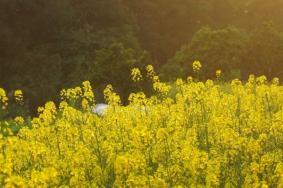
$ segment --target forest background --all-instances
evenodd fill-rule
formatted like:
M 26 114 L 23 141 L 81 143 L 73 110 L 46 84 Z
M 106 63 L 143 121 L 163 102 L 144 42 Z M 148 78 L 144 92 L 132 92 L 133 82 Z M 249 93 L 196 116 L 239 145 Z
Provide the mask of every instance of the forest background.
M 257 75 L 265 75 L 270 79 L 274 77 L 283 78 L 283 0 L 135 0 L 47 0 L 0 0 L 0 86 L 11 92 L 17 89 L 23 89 L 25 96 L 26 104 L 30 110 L 50 100 L 59 100 L 59 93 L 61 89 L 75 86 L 86 80 L 90 80 L 96 90 L 96 99 L 99 103 L 103 98 L 102 91 L 109 82 L 125 100 L 130 92 L 138 88 L 130 79 L 130 70 L 134 67 L 144 68 L 148 64 L 152 64 L 160 75 L 163 80 L 171 81 L 178 77 L 185 78 L 192 74 L 191 65 L 194 60 L 200 60 L 203 66 L 202 73 L 202 79 L 213 78 L 216 70 L 221 69 L 226 80 L 235 78 L 246 79 L 251 72 Z

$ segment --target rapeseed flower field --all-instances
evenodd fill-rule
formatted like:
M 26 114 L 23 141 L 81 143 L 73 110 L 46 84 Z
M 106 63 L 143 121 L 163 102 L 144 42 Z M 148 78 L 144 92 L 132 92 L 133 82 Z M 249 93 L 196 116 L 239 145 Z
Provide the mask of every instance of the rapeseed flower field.
M 54 102 L 48 102 L 42 107 L 38 107 L 38 116 L 29 121 L 23 117 L 17 117 L 12 121 L 1 120 L 0 141 L 0 187 L 177 187 L 283 187 L 283 89 L 279 83 L 279 79 L 275 78 L 269 83 L 265 76 L 260 77 L 250 76 L 249 80 L 245 83 L 237 79 L 229 83 L 222 83 L 220 79 L 222 73 L 220 69 L 216 71 L 216 81 L 209 80 L 202 82 L 189 76 L 187 80 L 177 79 L 175 83 L 170 83 L 161 82 L 152 66 L 147 66 L 147 77 L 151 79 L 156 95 L 148 96 L 141 91 L 129 95 L 129 105 L 123 106 L 120 98 L 112 86 L 108 85 L 104 91 L 105 101 L 110 105 L 103 116 L 94 115 L 91 110 L 95 103 L 95 97 L 90 82 L 86 81 L 79 87 L 61 90 L 62 101 L 57 107 Z M 0 89 L 0 100 L 1 114 L 10 103 L 4 89 Z M 141 71 L 135 67 L 131 73 L 134 82 L 138 82 L 143 79 Z M 24 100 L 22 91 L 17 90 L 14 95 L 16 101 L 20 102 Z M 200 71 L 202 65 L 196 61 L 193 65 L 195 73 Z

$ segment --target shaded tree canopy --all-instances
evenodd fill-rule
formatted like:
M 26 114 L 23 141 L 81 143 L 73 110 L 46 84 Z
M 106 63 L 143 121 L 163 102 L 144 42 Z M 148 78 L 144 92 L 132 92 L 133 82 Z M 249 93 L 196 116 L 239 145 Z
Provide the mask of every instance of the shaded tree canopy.
M 0 86 L 8 90 L 23 89 L 33 107 L 39 105 L 47 100 L 56 99 L 61 88 L 75 85 L 83 80 L 87 79 L 93 82 L 96 88 L 102 89 L 107 83 L 112 83 L 120 93 L 126 95 L 134 86 L 130 84 L 129 76 L 130 68 L 153 64 L 162 74 L 165 79 L 172 79 L 178 76 L 185 76 L 190 73 L 189 66 L 193 60 L 198 59 L 204 64 L 205 76 L 211 77 L 216 68 L 220 68 L 230 75 L 238 69 L 242 77 L 252 72 L 258 74 L 265 74 L 270 77 L 277 76 L 282 78 L 283 74 L 281 70 L 283 59 L 282 53 L 283 9 L 283 0 L 266 1 L 262 0 L 137 0 L 87 0 L 83 1 L 73 0 L 31 0 L 27 1 L 15 0 L 0 0 Z

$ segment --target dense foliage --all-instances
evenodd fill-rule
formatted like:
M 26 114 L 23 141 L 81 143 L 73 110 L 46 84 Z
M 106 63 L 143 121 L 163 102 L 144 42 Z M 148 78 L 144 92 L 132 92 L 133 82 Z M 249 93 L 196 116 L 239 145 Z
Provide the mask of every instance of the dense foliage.
M 174 79 L 177 73 L 184 76 L 189 72 L 187 63 L 195 59 L 202 60 L 204 67 L 204 75 L 211 77 L 213 69 L 221 67 L 226 74 L 228 78 L 245 77 L 250 73 L 263 74 L 269 77 L 277 76 L 282 78 L 282 61 L 283 0 L 177 0 L 86 0 L 82 1 L 74 0 L 31 0 L 27 1 L 17 0 L 0 0 L 0 86 L 12 92 L 18 88 L 22 88 L 26 95 L 28 104 L 32 106 L 42 105 L 45 101 L 53 99 L 58 101 L 55 96 L 62 87 L 72 87 L 85 80 L 91 80 L 97 90 L 104 88 L 110 81 L 115 87 L 124 99 L 135 86 L 129 85 L 125 90 L 125 85 L 130 81 L 125 76 L 133 66 L 139 66 L 151 63 L 157 66 L 158 72 L 162 71 L 164 79 Z M 97 100 L 103 100 L 102 96 L 97 96 Z
M 283 134 L 282 130 L 283 120 L 283 88 L 279 84 L 279 78 L 274 78 L 270 84 L 265 76 L 257 77 L 250 75 L 248 82 L 244 83 L 237 79 L 233 80 L 230 84 L 222 82 L 222 74 L 221 70 L 216 70 L 216 79 L 203 82 L 197 81 L 203 65 L 198 61 L 194 61 L 193 66 L 195 78 L 189 76 L 186 80 L 178 79 L 173 83 L 161 82 L 151 65 L 146 67 L 147 78 L 151 80 L 155 96 L 148 97 L 141 91 L 129 95 L 129 105 L 125 106 L 121 105 L 121 99 L 114 91 L 112 86 L 108 85 L 104 91 L 104 97 L 109 105 L 108 110 L 101 117 L 91 113 L 91 108 L 95 103 L 90 81 L 83 82 L 82 87 L 61 90 L 61 104 L 57 107 L 53 102 L 49 102 L 38 109 L 39 116 L 29 121 L 20 116 L 11 121 L 1 120 L 0 128 L 0 186 L 13 187 L 57 187 L 61 186 L 80 187 L 283 187 Z M 136 68 L 131 71 L 132 80 L 137 84 L 144 81 L 146 77 Z M 1 115 L 7 108 L 9 101 L 4 90 L 0 88 Z M 23 93 L 19 90 L 14 93 L 16 103 L 20 104 L 23 100 Z
M 249 74 L 251 74 L 254 70 L 259 75 L 265 75 L 271 78 L 274 76 L 283 77 L 283 71 L 281 68 L 283 65 L 282 61 L 283 57 L 282 53 L 280 53 L 283 49 L 283 32 L 280 32 L 272 23 L 266 23 L 261 26 L 250 33 L 245 30 L 241 30 L 235 27 L 230 26 L 226 28 L 215 30 L 209 27 L 203 27 L 194 35 L 190 43 L 182 47 L 168 63 L 164 65 L 162 69 L 163 77 L 169 79 L 173 77 L 182 76 L 184 77 L 191 73 L 190 64 L 193 60 L 198 59 L 205 63 L 203 73 L 206 78 L 213 77 L 215 69 L 222 68 L 226 75 L 226 79 L 240 78 L 247 79 Z

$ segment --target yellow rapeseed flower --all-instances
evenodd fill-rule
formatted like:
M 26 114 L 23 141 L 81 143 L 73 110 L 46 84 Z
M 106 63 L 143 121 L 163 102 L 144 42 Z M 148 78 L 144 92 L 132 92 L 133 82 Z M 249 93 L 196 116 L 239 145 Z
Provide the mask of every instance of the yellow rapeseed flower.
M 14 95 L 15 101 L 21 103 L 19 102 L 23 102 L 23 94 L 22 90 L 16 90 L 14 93 Z
M 137 68 L 133 68 L 131 71 L 131 75 L 132 79 L 134 82 L 138 82 L 142 80 L 142 78 L 141 71 Z
M 0 88 L 0 102 L 2 109 L 5 109 L 7 107 L 8 103 L 8 98 L 6 94 L 6 91 L 2 88 Z
M 192 65 L 194 73 L 195 72 L 199 72 L 201 70 L 202 66 L 203 65 L 199 62 L 201 61 L 194 61 Z
M 149 96 L 142 92 L 130 93 L 128 105 L 121 105 L 120 97 L 109 84 L 104 91 L 105 101 L 109 104 L 106 115 L 100 116 L 93 114 L 88 110 L 95 98 L 90 84 L 87 80 L 79 87 L 62 90 L 61 94 L 62 98 L 58 110 L 54 102 L 48 102 L 38 109 L 38 115 L 31 120 L 19 116 L 14 119 L 6 120 L 0 119 L 0 187 L 282 187 L 283 155 L 281 147 L 283 140 L 282 126 L 283 122 L 283 91 L 278 79 L 274 79 L 272 84 L 268 83 L 266 77 L 256 78 L 252 75 L 247 82 L 235 78 L 230 84 L 213 84 L 212 80 L 193 82 L 193 78 L 189 77 L 186 82 L 180 79 L 170 83 L 160 81 L 159 77 L 154 73 L 153 67 L 149 66 L 148 71 L 152 80 L 152 86 L 157 95 Z M 7 103 L 6 91 L 0 89 L 0 105 Z
M 222 71 L 221 70 L 217 70 L 216 73 L 216 78 L 220 79 L 219 78 L 221 77 L 222 73 Z

